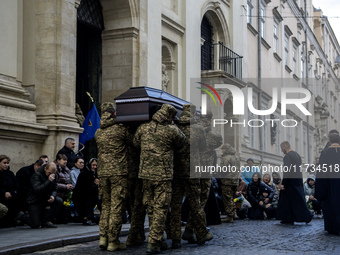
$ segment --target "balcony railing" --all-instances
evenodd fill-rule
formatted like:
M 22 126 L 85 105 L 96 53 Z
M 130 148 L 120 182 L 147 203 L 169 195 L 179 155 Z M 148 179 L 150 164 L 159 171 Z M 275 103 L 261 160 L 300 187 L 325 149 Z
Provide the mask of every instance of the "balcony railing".
M 242 56 L 240 56 L 224 45 L 220 42 L 206 45 L 207 43 L 202 47 L 201 56 L 201 70 L 215 70 L 217 69 L 225 71 L 226 73 L 235 77 L 235 78 L 242 79 Z M 215 56 L 218 56 L 218 60 L 217 58 L 215 62 Z

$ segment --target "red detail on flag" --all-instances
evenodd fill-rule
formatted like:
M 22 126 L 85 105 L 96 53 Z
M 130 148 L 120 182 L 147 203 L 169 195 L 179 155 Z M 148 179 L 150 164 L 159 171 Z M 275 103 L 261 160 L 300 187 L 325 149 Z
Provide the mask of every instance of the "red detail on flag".
M 89 125 L 87 126 L 92 126 L 92 123 L 90 119 L 89 121 Z

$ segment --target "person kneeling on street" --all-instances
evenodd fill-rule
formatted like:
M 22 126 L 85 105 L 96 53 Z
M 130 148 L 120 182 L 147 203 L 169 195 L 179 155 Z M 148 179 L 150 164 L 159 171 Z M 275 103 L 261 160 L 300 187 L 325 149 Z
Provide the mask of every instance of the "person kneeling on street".
M 28 208 L 30 216 L 27 223 L 31 228 L 39 228 L 40 225 L 47 228 L 54 228 L 58 227 L 51 222 L 55 215 L 57 215 L 61 206 L 63 202 L 61 198 L 57 196 L 57 184 L 55 172 L 56 172 L 56 166 L 54 162 L 50 162 L 45 165 L 41 166 L 33 175 L 31 181 L 32 186 L 28 193 L 27 198 Z M 46 207 L 51 207 L 47 213 L 46 211 Z

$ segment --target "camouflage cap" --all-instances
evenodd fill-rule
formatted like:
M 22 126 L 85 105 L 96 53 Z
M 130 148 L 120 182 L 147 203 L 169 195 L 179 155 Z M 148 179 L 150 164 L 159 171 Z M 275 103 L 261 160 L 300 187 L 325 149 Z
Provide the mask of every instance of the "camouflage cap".
M 183 105 L 183 109 L 181 115 L 182 116 L 189 116 L 187 117 L 193 116 L 196 110 L 196 106 L 191 104 L 185 104 Z
M 213 115 L 212 111 L 210 110 L 209 109 L 205 115 L 202 115 L 201 113 L 201 118 L 205 118 L 209 120 L 212 119 Z
M 223 146 L 222 144 L 221 150 L 225 150 L 227 154 L 235 154 L 236 152 L 234 148 L 229 144 L 224 144 Z
M 206 116 L 209 120 L 210 119 L 214 116 L 213 115 L 212 111 L 208 110 Z
M 163 104 L 161 108 L 161 110 L 166 112 L 170 115 L 171 115 L 175 116 L 177 113 L 177 111 L 175 107 L 169 104 Z
M 110 112 L 114 113 L 115 112 L 115 108 L 113 103 L 109 102 L 105 102 L 101 104 L 101 110 L 102 114 L 105 112 Z

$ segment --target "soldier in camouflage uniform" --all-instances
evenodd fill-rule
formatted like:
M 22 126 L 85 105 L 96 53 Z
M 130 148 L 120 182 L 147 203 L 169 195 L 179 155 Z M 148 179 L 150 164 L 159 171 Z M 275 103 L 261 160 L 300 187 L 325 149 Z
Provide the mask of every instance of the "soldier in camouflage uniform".
M 125 125 L 117 123 L 115 118 L 116 114 L 115 109 L 112 103 L 102 103 L 101 108 L 102 114 L 100 124 L 100 129 L 97 130 L 95 137 L 98 148 L 98 176 L 100 180 L 99 189 L 99 194 L 102 200 L 102 208 L 99 226 L 100 230 L 100 237 L 99 246 L 103 249 L 107 248 L 108 251 L 113 251 L 126 249 L 125 244 L 121 243 L 118 238 L 121 230 L 122 222 L 122 213 L 124 206 L 127 193 L 128 181 L 128 143 L 130 139 L 128 129 Z
M 177 126 L 172 124 L 172 119 L 177 113 L 176 109 L 172 106 L 168 104 L 163 104 L 161 108 L 153 116 L 151 121 L 140 126 L 137 130 L 134 140 L 134 145 L 141 148 L 139 178 L 143 179 L 143 201 L 147 208 L 149 219 L 150 232 L 148 238 L 147 254 L 159 253 L 163 235 L 168 208 L 170 204 L 172 191 L 171 182 L 173 178 L 173 157 L 174 149 L 182 149 L 187 143 L 186 137 Z
M 194 118 L 194 115 L 196 111 L 196 106 L 188 104 L 183 106 L 183 110 L 180 117 L 178 126 L 188 139 L 189 143 L 184 149 L 175 153 L 175 161 L 173 186 L 173 193 L 171 203 L 171 220 L 170 220 L 172 244 L 172 248 L 177 248 L 181 247 L 181 210 L 183 195 L 189 201 L 189 208 L 194 226 L 194 228 L 199 244 L 204 244 L 204 242 L 212 239 L 213 235 L 206 230 L 205 214 L 200 205 L 200 178 L 190 178 L 190 169 L 200 165 L 200 158 L 199 153 L 205 150 L 206 144 L 205 132 L 202 126 L 198 125 Z
M 234 216 L 236 212 L 236 207 L 233 199 L 236 192 L 239 180 L 240 162 L 239 158 L 235 155 L 236 151 L 230 144 L 224 144 L 221 148 L 222 152 L 221 161 L 221 167 L 226 166 L 231 171 L 224 172 L 221 181 L 221 186 L 223 198 L 223 201 L 228 218 L 224 221 L 232 224 L 234 220 Z M 235 167 L 233 170 L 231 166 Z
M 198 123 L 200 125 L 203 127 L 206 133 L 207 140 L 206 142 L 207 146 L 205 150 L 201 155 L 201 166 L 212 166 L 214 163 L 215 153 L 215 149 L 222 145 L 222 137 L 220 133 L 216 132 L 212 132 L 211 127 L 211 123 L 213 115 L 210 110 L 206 115 L 201 117 Z M 205 178 L 200 178 L 200 185 L 201 189 L 200 198 L 200 205 L 203 212 L 207 201 L 208 200 L 211 183 L 211 178 Z M 187 225 L 183 234 L 182 237 L 183 240 L 187 240 L 190 243 L 197 243 L 193 235 L 194 229 L 194 225 L 191 213 L 189 212 Z
M 140 150 L 136 148 L 133 145 L 128 147 L 129 153 L 129 167 L 128 184 L 129 196 L 131 208 L 131 224 L 126 244 L 128 246 L 133 246 L 145 244 L 144 243 L 145 238 L 144 225 L 146 213 L 146 208 L 143 202 L 143 180 L 138 178 L 139 167 L 140 157 Z M 132 122 L 129 126 L 130 133 L 135 134 L 137 127 Z

